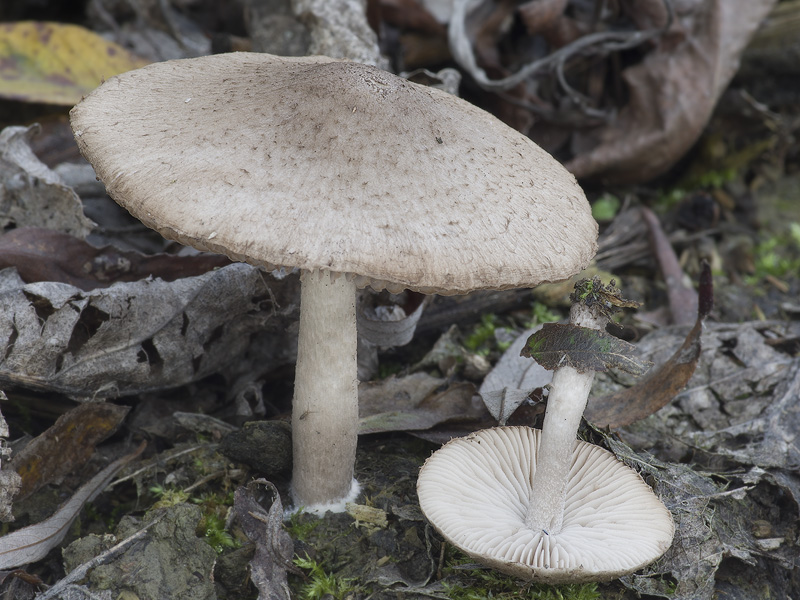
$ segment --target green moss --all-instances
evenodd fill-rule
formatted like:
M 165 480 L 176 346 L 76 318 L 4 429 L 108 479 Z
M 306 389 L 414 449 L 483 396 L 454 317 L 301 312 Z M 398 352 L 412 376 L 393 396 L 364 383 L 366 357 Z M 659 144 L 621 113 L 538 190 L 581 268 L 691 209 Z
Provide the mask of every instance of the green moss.
M 497 327 L 498 315 L 490 313 L 481 316 L 481 322 L 475 326 L 473 330 L 464 340 L 464 346 L 472 352 L 480 354 L 487 354 L 494 339 L 494 334 Z
M 290 514 L 289 522 L 286 526 L 286 530 L 293 539 L 304 542 L 308 541 L 309 537 L 319 524 L 321 522 L 317 519 L 313 519 L 303 518 L 303 511 L 301 510 Z
M 349 594 L 357 590 L 353 579 L 340 577 L 327 573 L 321 565 L 307 556 L 303 557 L 295 557 L 293 561 L 296 566 L 307 571 L 308 583 L 302 586 L 300 593 L 302 600 L 320 600 L 325 597 L 334 600 L 343 600 Z
M 232 536 L 226 527 L 228 512 L 233 505 L 234 497 L 233 491 L 205 494 L 191 499 L 192 503 L 200 506 L 203 515 L 198 525 L 198 532 L 213 549 L 219 554 L 229 549 L 240 547 L 241 543 Z
M 222 554 L 225 550 L 239 547 L 241 545 L 226 529 L 226 520 L 218 515 L 213 513 L 205 513 L 198 523 L 198 530 L 204 539 L 218 554 Z
M 787 230 L 769 237 L 756 245 L 753 254 L 755 269 L 753 274 L 748 279 L 748 284 L 755 285 L 765 277 L 770 276 L 780 279 L 800 272 L 800 224 L 792 222 Z
M 593 202 L 591 207 L 593 219 L 599 222 L 607 222 L 612 220 L 618 213 L 621 206 L 621 202 L 619 198 L 611 194 L 605 193 L 594 201 Z
M 476 571 L 471 573 L 473 582 L 468 586 L 444 583 L 445 594 L 453 600 L 484 600 L 489 597 L 498 600 L 600 600 L 601 596 L 596 583 L 568 584 L 553 586 L 537 583 L 524 582 L 492 571 Z
M 469 557 L 454 549 L 450 549 L 446 560 L 445 574 L 449 575 L 443 585 L 447 596 L 453 600 L 483 600 L 490 598 L 497 600 L 600 600 L 601 594 L 596 583 L 549 585 L 524 581 L 488 568 L 476 567 Z M 473 565 L 477 568 L 468 568 Z
M 532 328 L 543 323 L 558 322 L 562 317 L 561 313 L 552 309 L 547 305 L 536 300 L 531 306 L 531 317 L 529 321 L 524 324 L 527 329 Z

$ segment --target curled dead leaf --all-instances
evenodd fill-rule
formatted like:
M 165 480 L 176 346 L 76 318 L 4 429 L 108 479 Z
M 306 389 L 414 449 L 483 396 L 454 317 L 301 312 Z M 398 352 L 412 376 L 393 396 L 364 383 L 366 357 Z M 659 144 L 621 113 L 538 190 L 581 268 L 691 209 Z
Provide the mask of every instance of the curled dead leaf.
M 46 281 L 66 283 L 86 291 L 106 287 L 120 281 L 132 282 L 149 277 L 157 277 L 166 281 L 198 275 L 232 263 L 222 255 L 205 254 L 186 256 L 163 254 L 149 256 L 133 251 L 125 251 L 109 246 L 99 248 L 65 233 L 43 228 L 25 227 L 15 229 L 0 237 L 0 268 L 15 267 L 23 281 L 29 283 Z
M 273 483 L 263 479 L 258 479 L 243 487 L 238 488 L 234 494 L 234 512 L 245 534 L 255 545 L 255 553 L 250 563 L 250 578 L 259 591 L 259 600 L 290 600 L 287 579 L 287 571 L 298 572 L 292 561 L 294 550 L 294 542 L 282 526 L 283 516 L 282 503 L 277 489 Z M 273 500 L 269 509 L 265 510 L 255 498 L 261 495 L 258 486 L 264 486 L 273 494 Z
M 0 569 L 9 569 L 41 560 L 54 548 L 59 544 L 66 534 L 71 524 L 85 504 L 98 496 L 111 481 L 119 470 L 135 459 L 144 451 L 146 445 L 143 441 L 136 451 L 115 461 L 102 470 L 84 485 L 50 517 L 42 522 L 22 528 L 0 537 Z
M 238 263 L 194 277 L 188 277 L 169 282 L 158 279 L 141 280 L 86 292 L 69 285 L 53 282 L 23 283 L 14 269 L 0 270 L 0 342 L 5 351 L 0 366 L 0 383 L 31 389 L 57 391 L 79 399 L 115 396 L 179 386 L 217 372 L 243 355 L 254 331 L 261 330 L 276 311 L 271 286 L 290 285 L 288 280 L 267 282 L 267 276 L 256 268 Z
M 7 127 L 0 133 L 0 225 L 4 230 L 13 227 L 44 227 L 65 232 L 80 238 L 85 238 L 94 226 L 93 222 L 84 216 L 82 203 L 74 191 L 63 183 L 60 177 L 39 160 L 30 148 L 28 140 L 38 130 L 38 126 L 25 127 Z
M 22 486 L 16 501 L 20 501 L 41 487 L 62 477 L 85 464 L 94 452 L 95 446 L 116 431 L 129 411 L 129 407 L 115 405 L 108 403 L 86 403 L 75 407 L 65 413 L 49 428 L 26 445 L 11 461 L 11 466 L 22 478 Z
M 662 408 L 685 387 L 695 370 L 701 351 L 701 335 L 704 321 L 713 307 L 713 289 L 710 266 L 705 262 L 701 273 L 699 290 L 698 313 L 696 321 L 680 348 L 662 365 L 649 376 L 634 386 L 608 396 L 590 398 L 584 415 L 587 420 L 599 427 L 618 428 L 642 419 Z

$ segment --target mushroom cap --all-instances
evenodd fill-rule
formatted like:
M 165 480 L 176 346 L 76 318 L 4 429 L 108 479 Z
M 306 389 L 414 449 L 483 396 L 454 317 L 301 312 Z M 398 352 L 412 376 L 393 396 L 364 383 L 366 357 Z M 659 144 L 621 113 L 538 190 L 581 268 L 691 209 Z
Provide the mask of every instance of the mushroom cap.
M 80 150 L 92 164 L 111 196 L 137 218 L 169 239 L 255 264 L 325 270 L 357 276 L 356 284 L 440 293 L 462 293 L 476 289 L 506 289 L 565 279 L 584 267 L 595 253 L 597 228 L 584 195 L 571 174 L 529 139 L 473 105 L 439 90 L 417 85 L 372 66 L 320 57 L 290 58 L 251 53 L 234 53 L 157 63 L 109 79 L 71 110 L 72 124 Z
M 528 528 L 525 523 L 540 434 L 539 430 L 526 427 L 501 427 L 480 431 L 463 438 L 453 439 L 432 455 L 421 469 L 417 489 L 422 510 L 434 527 L 450 542 L 478 561 L 502 572 L 528 580 L 556 583 L 610 580 L 635 571 L 657 559 L 669 548 L 673 538 L 674 524 L 671 514 L 637 473 L 622 463 L 611 453 L 597 446 L 579 441 L 574 452 L 567 488 L 562 531 L 548 534 Z

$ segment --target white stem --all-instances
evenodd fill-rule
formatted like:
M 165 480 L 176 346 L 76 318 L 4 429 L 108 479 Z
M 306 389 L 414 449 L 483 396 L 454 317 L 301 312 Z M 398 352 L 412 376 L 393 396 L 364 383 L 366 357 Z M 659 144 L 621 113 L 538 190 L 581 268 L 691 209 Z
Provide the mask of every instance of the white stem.
M 567 484 L 580 421 L 586 406 L 595 373 L 591 371 L 580 373 L 572 367 L 564 366 L 554 372 L 537 455 L 536 468 L 533 479 L 526 520 L 526 525 L 535 530 L 544 530 L 549 534 L 558 533 L 562 526 Z M 607 319 L 579 303 L 574 303 L 570 316 L 570 324 L 604 330 Z
M 294 395 L 292 412 L 293 460 L 292 494 L 295 505 L 315 512 L 344 511 L 344 503 L 357 493 L 357 483 L 353 480 L 358 428 L 357 362 L 357 340 L 355 307 L 356 287 L 342 275 L 331 277 L 329 273 L 312 272 L 303 274 L 301 289 L 301 307 Z

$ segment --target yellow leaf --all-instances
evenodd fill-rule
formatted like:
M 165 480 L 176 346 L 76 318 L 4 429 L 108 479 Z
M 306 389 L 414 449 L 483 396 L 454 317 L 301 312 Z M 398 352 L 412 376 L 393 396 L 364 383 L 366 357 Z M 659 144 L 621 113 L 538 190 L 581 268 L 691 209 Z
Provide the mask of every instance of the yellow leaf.
M 137 57 L 124 48 L 82 27 L 57 23 L 26 21 L 0 24 L 0 98 L 69 106 L 76 104 L 81 98 L 110 76 L 147 65 L 148 61 Z

